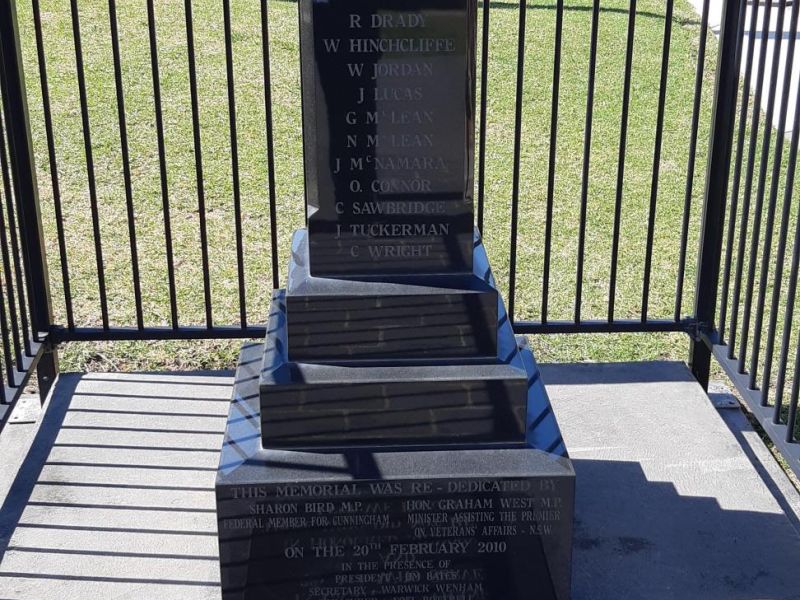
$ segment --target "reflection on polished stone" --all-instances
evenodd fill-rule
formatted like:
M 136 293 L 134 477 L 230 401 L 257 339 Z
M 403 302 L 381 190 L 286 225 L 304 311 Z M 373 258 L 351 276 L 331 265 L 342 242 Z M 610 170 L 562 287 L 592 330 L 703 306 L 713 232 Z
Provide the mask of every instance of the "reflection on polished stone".
M 538 600 L 568 600 L 575 488 L 574 471 L 568 458 L 528 446 L 499 444 L 467 447 L 350 447 L 324 450 L 264 449 L 260 437 L 259 375 L 264 345 L 252 344 L 242 349 L 216 483 L 217 511 L 223 595 L 224 600 L 347 598 L 352 600 L 413 598 L 443 600 L 463 597 L 484 600 L 527 600 L 534 589 Z M 528 437 L 562 445 L 556 425 L 541 419 L 529 428 Z M 529 405 L 534 411 L 551 413 L 547 397 L 533 384 L 529 392 Z M 533 364 L 529 349 L 519 350 L 526 367 Z M 528 375 L 538 382 L 538 371 Z
M 483 277 L 489 266 L 485 251 L 475 232 L 473 274 L 422 275 L 365 280 L 345 280 L 312 276 L 309 271 L 308 234 L 304 229 L 294 235 L 286 295 L 289 355 L 291 360 L 321 362 L 383 360 L 419 361 L 429 359 L 492 359 L 497 353 L 498 293 Z
M 307 446 L 402 442 L 409 443 L 524 442 L 527 404 L 528 377 L 520 356 L 515 350 L 506 362 L 498 357 L 484 363 L 428 365 L 343 366 L 290 361 L 285 351 L 287 334 L 284 292 L 279 292 L 274 298 L 264 350 L 264 360 L 260 382 L 262 426 L 261 431 L 265 447 Z M 510 330 L 504 330 L 506 347 L 514 347 L 514 340 Z

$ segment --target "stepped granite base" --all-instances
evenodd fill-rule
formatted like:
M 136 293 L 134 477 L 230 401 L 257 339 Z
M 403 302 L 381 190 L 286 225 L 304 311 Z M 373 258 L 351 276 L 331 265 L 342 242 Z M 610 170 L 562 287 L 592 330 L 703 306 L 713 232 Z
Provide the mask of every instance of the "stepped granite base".
M 263 448 L 260 432 L 259 376 L 264 344 L 251 344 L 242 350 L 216 484 L 217 509 L 223 595 L 224 600 L 400 599 L 459 600 L 531 599 L 562 600 L 569 599 L 574 475 L 530 350 L 519 350 L 529 376 L 527 447 L 503 445 L 351 448 L 313 451 Z

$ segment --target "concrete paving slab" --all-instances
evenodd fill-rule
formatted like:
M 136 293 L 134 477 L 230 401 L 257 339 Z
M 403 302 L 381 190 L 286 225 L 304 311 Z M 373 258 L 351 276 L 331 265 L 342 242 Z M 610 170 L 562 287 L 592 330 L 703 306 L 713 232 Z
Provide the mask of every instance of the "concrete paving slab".
M 41 401 L 38 394 L 21 394 L 15 404 L 13 411 L 9 417 L 9 424 L 22 424 L 35 423 L 41 412 Z M 0 420 L 2 420 L 3 414 L 0 414 Z
M 798 496 L 765 450 L 757 454 L 743 449 L 739 433 L 753 433 L 743 416 L 731 423 L 716 410 L 683 364 L 666 362 L 619 365 L 543 365 L 542 372 L 576 469 L 576 544 L 573 582 L 575 599 L 742 600 L 787 600 L 800 598 L 800 542 L 796 516 L 791 509 Z
M 32 448 L 12 482 L 0 515 L 0 548 L 5 550 L 0 568 L 0 598 L 85 600 L 97 598 L 220 599 L 213 483 L 230 393 L 231 375 L 64 375 L 61 376 L 33 440 Z
M 788 600 L 800 598 L 798 495 L 739 410 L 717 411 L 681 363 L 643 363 L 606 365 L 544 365 L 541 369 L 579 475 L 573 599 L 740 600 Z M 213 481 L 232 378 L 205 374 L 93 374 L 61 376 L 38 426 L 0 437 L 0 453 L 10 444 L 32 443 L 30 451 L 0 470 L 0 492 L 5 498 L 0 517 L 0 597 L 18 600 L 154 599 L 219 600 Z

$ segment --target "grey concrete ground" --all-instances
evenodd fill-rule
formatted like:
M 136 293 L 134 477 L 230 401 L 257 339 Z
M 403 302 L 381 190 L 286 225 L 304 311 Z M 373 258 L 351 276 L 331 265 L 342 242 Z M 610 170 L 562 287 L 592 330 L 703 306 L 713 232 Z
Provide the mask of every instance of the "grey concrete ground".
M 800 539 L 797 516 L 798 496 L 738 410 L 716 411 L 681 363 L 644 363 L 640 364 L 543 366 L 542 371 L 577 470 L 578 487 L 574 585 L 574 600 L 674 599 L 679 600 L 786 600 L 800 598 Z M 8 426 L 0 438 L 3 463 L 0 491 L 5 497 L 0 518 L 0 598 L 22 600 L 162 599 L 219 600 L 213 481 L 231 380 L 227 375 L 93 375 L 63 375 L 39 425 Z M 33 441 L 27 456 L 19 450 Z M 22 466 L 14 466 L 14 451 Z
M 213 484 L 233 377 L 200 375 L 62 375 L 27 456 L 0 513 L 0 551 L 8 545 L 0 567 L 0 598 L 50 600 L 134 599 L 138 600 L 219 599 L 216 530 Z M 15 431 L 10 424 L 0 439 Z
M 575 600 L 597 599 L 720 600 L 786 600 L 800 598 L 800 539 L 796 509 L 799 497 L 738 408 L 718 412 L 682 364 L 665 362 L 618 365 L 566 365 L 541 368 L 575 465 L 578 490 L 573 582 Z

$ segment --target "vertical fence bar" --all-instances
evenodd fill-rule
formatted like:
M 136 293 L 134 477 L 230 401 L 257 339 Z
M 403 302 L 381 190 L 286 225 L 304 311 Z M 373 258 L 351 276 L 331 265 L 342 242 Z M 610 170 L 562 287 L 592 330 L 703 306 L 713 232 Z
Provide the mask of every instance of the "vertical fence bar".
M 780 292 L 783 276 L 783 267 L 792 205 L 798 153 L 798 144 L 800 140 L 800 94 L 796 94 L 794 115 L 784 192 L 784 200 L 776 261 L 775 285 L 773 291 L 768 337 L 769 341 L 765 361 L 762 388 L 767 389 L 771 374 L 774 338 L 780 303 Z M 773 423 L 780 423 L 788 359 L 800 261 L 800 219 L 797 219 L 795 230 L 783 329 L 774 398 Z M 791 82 L 791 77 L 800 9 L 795 5 L 792 17 L 791 34 L 787 51 L 787 67 L 784 71 L 785 76 L 779 128 L 779 139 L 777 149 L 781 149 Z M 777 184 L 775 174 L 773 174 L 773 189 Z
M 519 195 L 519 186 L 523 105 L 525 44 L 526 24 L 526 0 L 520 0 L 519 9 L 518 42 L 516 86 L 513 173 L 512 185 L 511 230 L 508 309 L 509 320 L 513 323 L 515 312 L 517 247 L 518 225 Z
M 22 348 L 19 327 L 19 316 L 25 312 L 25 302 L 19 304 L 20 313 L 17 312 L 14 290 L 15 286 L 11 266 L 12 259 L 9 253 L 7 235 L 6 222 L 2 206 L 0 206 L 0 255 L 2 259 L 2 267 L 7 299 L 8 314 L 10 321 L 11 345 L 6 347 L 5 351 L 8 356 L 13 351 L 17 371 L 23 371 Z M 6 206 L 10 209 L 14 202 L 9 162 L 7 157 L 3 119 L 0 119 L 0 172 L 2 172 L 2 185 L 6 200 Z M 11 219 L 9 223 L 9 229 L 13 230 L 15 220 Z M 13 386 L 15 381 L 13 375 L 10 375 L 9 380 Z M 17 287 L 23 282 L 17 281 Z
M 549 287 L 552 237 L 552 225 L 554 202 L 557 149 L 557 141 L 559 106 L 561 62 L 564 4 L 563 0 L 557 0 L 556 7 L 556 17 L 554 47 L 554 57 L 552 87 L 551 110 L 547 189 L 544 254 L 543 265 L 543 279 L 541 321 L 545 324 L 548 320 Z
M 703 82 L 705 67 L 706 46 L 708 34 L 708 20 L 710 0 L 703 0 L 701 15 L 699 49 L 695 77 L 695 88 L 690 135 L 689 156 L 687 169 L 679 255 L 678 278 L 676 285 L 676 296 L 674 314 L 675 321 L 679 321 L 681 317 L 686 267 L 689 228 L 691 215 L 692 199 L 694 188 L 694 176 L 696 160 L 696 153 L 701 106 Z
M 777 181 L 781 166 L 783 146 L 783 133 L 781 129 L 777 137 L 772 173 L 772 183 L 767 208 L 767 218 L 764 231 L 762 259 L 756 307 L 748 386 L 752 389 L 756 389 L 756 383 L 769 269 L 769 261 L 774 230 L 775 215 L 777 202 Z M 776 31 L 780 32 L 774 43 L 769 85 L 762 152 L 756 196 L 756 209 L 758 215 L 762 212 L 766 186 L 766 178 L 770 155 L 776 93 L 778 86 L 778 75 L 786 3 L 780 2 L 778 9 L 778 14 L 776 22 Z M 749 325 L 752 306 L 753 288 L 750 282 L 754 282 L 759 243 L 759 229 L 754 229 L 751 247 L 745 315 L 743 326 L 743 336 L 745 336 Z M 762 407 L 767 404 L 768 388 L 762 390 L 761 399 Z
M 738 312 L 741 293 L 741 284 L 744 274 L 744 261 L 750 205 L 752 197 L 752 192 L 756 150 L 761 113 L 761 99 L 763 91 L 764 76 L 768 35 L 762 35 L 757 69 L 756 84 L 753 102 L 752 120 L 750 126 L 750 134 L 748 158 L 745 179 L 745 184 L 737 259 L 731 323 L 731 328 L 735 325 Z M 748 334 L 754 273 L 751 268 L 748 277 L 740 341 L 740 349 L 738 359 L 738 373 L 744 373 L 744 365 L 746 360 L 748 341 Z M 757 197 L 757 208 L 754 212 L 754 217 L 752 237 L 757 243 L 757 238 L 760 232 L 761 214 L 759 198 Z M 767 2 L 764 11 L 763 23 L 768 27 L 770 20 L 772 2 Z M 754 11 L 758 12 L 758 3 L 754 3 Z M 771 128 L 771 123 L 766 125 Z
M 792 257 L 786 303 L 786 311 L 784 317 L 784 323 L 775 390 L 773 420 L 776 424 L 780 422 L 788 365 L 788 360 L 790 349 L 792 324 L 793 320 L 798 278 L 798 267 L 800 263 L 800 218 L 796 224 Z M 797 155 L 797 129 L 794 130 L 792 142 L 792 157 L 790 157 L 790 170 L 787 176 L 787 186 L 789 181 L 794 182 L 795 170 Z
M 752 74 L 753 58 L 757 20 L 757 4 L 751 13 L 747 49 L 744 46 L 744 38 L 745 22 L 743 18 L 738 35 L 736 66 L 738 72 L 742 58 L 746 56 L 747 60 L 742 86 L 742 96 L 739 120 L 730 205 L 727 232 L 719 323 L 719 333 L 721 340 L 725 334 L 726 321 L 730 291 L 730 278 L 734 249 L 734 241 L 736 230 L 736 219 L 738 207 L 742 165 L 750 97 L 750 83 Z M 738 315 L 738 308 L 736 312 L 731 311 L 731 322 L 727 345 L 728 349 L 728 358 L 733 358 L 736 339 L 736 322 Z M 734 296 L 738 298 L 739 290 L 734 288 Z
M 17 219 L 14 207 L 17 203 L 20 216 L 22 212 L 20 204 L 20 198 L 12 191 L 11 172 L 10 168 L 11 162 L 10 145 L 14 141 L 9 137 L 9 147 L 6 146 L 4 125 L 0 121 L 0 163 L 3 173 L 3 183 L 7 199 L 6 205 L 8 229 L 2 232 L 3 238 L 3 256 L 9 268 L 13 267 L 13 271 L 8 272 L 6 282 L 15 352 L 16 364 L 19 371 L 23 371 L 23 351 L 26 357 L 32 357 L 31 346 L 31 334 L 27 312 L 26 291 L 27 285 L 20 259 L 20 247 L 17 234 L 18 229 L 23 227 L 22 221 Z M 7 94 L 6 81 L 0 81 L 0 88 L 4 99 Z M 10 115 L 6 112 L 4 121 L 8 123 Z M 7 245 L 10 237 L 10 253 Z M 16 292 L 16 301 L 13 293 Z M 19 312 L 15 309 L 19 306 Z
M 8 397 L 6 390 L 7 390 L 4 379 L 2 375 L 2 370 L 0 370 L 0 404 L 6 405 L 10 403 L 10 399 Z
M 157 37 L 154 6 L 154 0 L 147 0 L 147 19 L 151 60 L 151 66 L 154 95 L 154 103 L 162 201 L 162 208 L 164 220 L 165 244 L 171 315 L 171 325 L 174 330 L 178 329 L 178 316 L 171 222 L 170 203 L 166 159 L 160 77 L 159 66 Z
M 261 0 L 261 9 L 262 54 L 265 102 L 265 118 L 268 170 L 269 207 L 270 223 L 271 264 L 273 288 L 277 289 L 279 285 L 278 240 L 276 191 L 274 149 L 274 137 L 272 99 L 271 89 L 272 85 L 270 51 L 268 11 L 267 0 Z
M 610 273 L 609 281 L 608 308 L 607 318 L 609 322 L 614 321 L 617 272 L 620 241 L 621 214 L 622 206 L 628 122 L 630 99 L 633 57 L 634 52 L 636 8 L 637 4 L 636 0 L 630 0 L 628 22 L 622 103 L 616 186 Z
M 233 59 L 231 13 L 230 0 L 223 0 L 223 8 L 227 83 L 228 105 L 231 151 L 231 162 L 232 172 L 237 264 L 238 274 L 238 287 L 240 311 L 240 325 L 242 329 L 247 328 L 247 313 L 245 287 L 245 278 L 240 183 L 236 108 L 235 93 L 235 85 Z
M 22 333 L 22 344 L 25 355 L 32 358 L 31 345 L 31 334 L 27 312 L 25 308 L 27 306 L 25 294 L 26 281 L 20 259 L 20 248 L 18 240 L 17 229 L 22 227 L 22 222 L 15 214 L 14 204 L 17 204 L 21 217 L 20 197 L 14 197 L 15 202 L 11 201 L 6 204 L 9 225 L 8 230 L 10 239 L 12 259 L 16 284 L 12 286 L 16 288 L 18 304 L 20 308 L 19 317 Z
M 124 96 L 116 5 L 116 0 L 109 0 L 109 17 L 114 70 L 121 152 L 125 193 L 130 252 L 131 256 L 132 280 L 134 295 L 136 320 L 138 329 L 144 328 L 137 239 L 133 198 L 126 114 Z
M 28 308 L 35 340 L 46 343 L 46 350 L 39 362 L 37 369 L 40 396 L 44 400 L 57 374 L 57 356 L 48 339 L 40 337 L 40 333 L 47 335 L 52 324 L 52 312 L 49 283 L 33 148 L 30 131 L 28 108 L 15 1 L 5 0 L 0 3 L 0 76 L 5 84 L 4 105 L 7 115 L 14 115 L 8 121 L 10 154 L 15 194 L 19 202 L 21 227 L 20 238 L 26 270 Z
M 584 263 L 586 222 L 588 203 L 588 193 L 592 135 L 593 113 L 599 22 L 600 6 L 600 0 L 593 1 L 590 41 L 590 60 L 588 78 L 588 86 L 586 108 L 581 186 L 578 250 L 577 259 L 574 316 L 575 323 L 579 323 L 581 319 L 582 290 Z
M 71 0 L 71 12 L 77 75 L 80 102 L 82 126 L 89 192 L 93 237 L 97 267 L 98 287 L 103 328 L 108 329 L 109 323 L 103 252 L 99 219 L 99 214 L 92 143 L 83 57 L 80 22 L 80 18 L 77 0 Z
M 39 0 L 32 0 L 32 10 L 33 14 L 42 102 L 50 173 L 59 252 L 60 257 L 61 275 L 64 297 L 67 326 L 71 331 L 75 327 L 71 293 L 71 289 L 61 199 L 61 195 L 55 146 L 48 82 L 46 61 Z
M 199 106 L 194 35 L 192 0 L 185 0 L 185 23 L 187 38 L 187 57 L 188 63 L 192 117 L 193 146 L 195 161 L 195 172 L 198 200 L 199 228 L 201 251 L 201 262 L 203 270 L 203 288 L 206 328 L 213 328 L 213 318 L 211 294 L 207 228 L 204 175 Z
M 710 370 L 711 340 L 704 337 L 713 334 L 722 245 L 722 234 L 731 158 L 736 101 L 738 95 L 737 34 L 746 4 L 745 0 L 725 0 L 721 19 L 717 69 L 712 114 L 712 124 L 698 256 L 698 274 L 696 287 L 694 313 L 699 325 L 697 335 L 692 337 L 690 348 L 690 365 L 695 378 L 707 389 Z
M 2 293 L 0 293 L 0 334 L 2 335 L 3 351 L 3 361 L 6 372 L 6 379 L 12 387 L 15 383 L 15 366 L 12 360 L 12 345 L 8 320 L 8 315 L 4 298 Z M 6 404 L 7 399 L 4 392 L 2 400 Z M 10 202 L 10 197 L 5 200 Z M 0 381 L 1 386 L 3 381 Z
M 672 19 L 674 0 L 667 0 L 666 9 L 659 95 L 656 130 L 653 159 L 650 200 L 648 216 L 648 221 L 642 297 L 642 310 L 641 319 L 643 323 L 647 321 L 649 307 L 650 281 L 652 266 L 652 261 L 658 193 L 663 134 L 664 117 L 668 75 L 668 70 L 671 42 Z
M 794 373 L 792 379 L 792 393 L 789 399 L 789 413 L 786 419 L 786 441 L 790 443 L 795 441 L 794 433 L 797 417 L 797 400 L 800 393 L 800 338 L 799 336 L 795 345 L 794 364 Z
M 489 43 L 490 13 L 490 0 L 483 0 L 482 17 L 482 46 L 481 69 L 480 78 L 481 82 L 479 139 L 478 150 L 478 213 L 477 218 L 479 231 L 483 234 L 485 203 L 485 161 L 486 139 L 487 99 Z
M 11 339 L 11 335 L 8 320 L 8 313 L 5 301 L 4 295 L 0 292 L 0 334 L 2 335 L 3 353 L 3 361 L 6 372 L 6 378 L 11 386 L 15 384 L 15 366 L 12 360 L 12 353 L 15 347 Z M 11 202 L 7 184 L 0 188 L 0 201 Z M 8 278 L 6 248 L 3 244 L 3 261 L 2 268 L 4 280 Z M 0 227 L 2 227 L 2 237 L 5 237 L 4 228 L 2 207 L 0 205 Z M 4 183 L 7 179 L 5 171 L 6 166 L 0 166 L 3 170 L 3 177 Z M 5 286 L 10 290 L 10 285 L 4 281 Z M 3 395 L 3 404 L 7 400 Z M 2 140 L 2 132 L 0 132 L 0 140 Z M 13 296 L 11 296 L 11 302 L 13 302 Z M 12 315 L 12 322 L 15 317 Z
M 776 253 L 776 267 L 769 316 L 764 370 L 761 388 L 763 393 L 762 402 L 766 403 L 771 379 L 778 314 L 780 307 L 780 293 L 782 288 L 783 272 L 790 214 L 794 188 L 789 185 L 790 179 L 793 186 L 797 147 L 795 142 L 793 156 L 790 149 L 790 161 L 787 171 L 785 191 L 779 231 L 778 246 Z M 798 26 L 798 18 L 800 11 L 794 2 L 790 23 L 790 33 L 787 50 L 778 126 L 777 131 L 769 200 L 770 214 L 774 215 L 777 199 L 780 172 L 782 161 L 785 138 L 785 133 Z M 762 323 L 766 290 L 766 277 L 769 267 L 769 244 L 765 242 L 762 259 L 757 325 L 759 329 Z M 780 410 L 776 388 L 775 415 L 779 418 Z M 754 351 L 760 346 L 754 341 Z M 795 117 L 795 128 L 800 125 Z M 794 141 L 794 128 L 791 141 Z
M 795 365 L 789 406 L 787 420 L 786 441 L 792 444 L 795 440 L 794 431 L 797 417 L 798 397 L 800 394 L 800 338 L 796 342 Z

